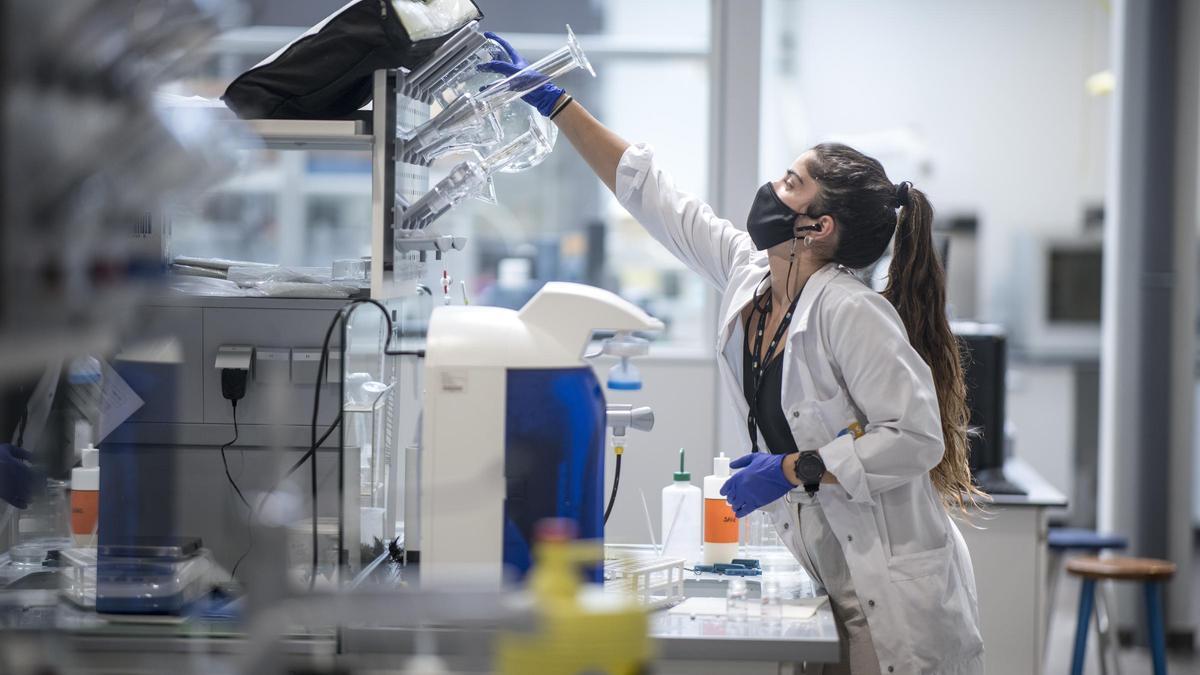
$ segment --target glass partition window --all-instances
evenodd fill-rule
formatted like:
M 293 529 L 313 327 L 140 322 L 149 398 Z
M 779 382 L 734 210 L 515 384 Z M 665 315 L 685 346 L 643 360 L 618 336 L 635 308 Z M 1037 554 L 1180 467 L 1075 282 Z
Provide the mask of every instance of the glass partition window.
M 171 251 L 175 255 L 224 258 L 300 266 L 329 266 L 333 260 L 370 256 L 371 209 L 370 153 L 364 152 L 247 150 L 242 169 L 195 205 L 173 215 Z

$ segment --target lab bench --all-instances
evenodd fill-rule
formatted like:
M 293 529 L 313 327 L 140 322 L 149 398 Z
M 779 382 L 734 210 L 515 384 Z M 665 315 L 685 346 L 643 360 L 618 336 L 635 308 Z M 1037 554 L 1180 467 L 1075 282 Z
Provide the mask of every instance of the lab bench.
M 103 618 L 57 599 L 55 591 L 27 592 L 29 617 L 39 615 L 56 627 L 53 631 L 36 630 L 48 626 L 44 622 L 30 621 L 25 632 L 7 631 L 0 643 L 6 649 L 21 644 L 45 654 L 55 654 L 65 673 L 178 673 L 232 670 L 253 642 L 234 623 L 166 617 L 146 623 L 129 623 Z M 657 673 L 696 675 L 730 673 L 775 675 L 799 670 L 801 664 L 837 661 L 839 654 L 838 634 L 828 603 L 814 596 L 796 599 L 817 608 L 810 618 L 765 620 L 752 614 L 742 619 L 669 613 L 665 608 L 651 613 L 649 623 Z M 309 669 L 336 666 L 343 672 L 367 672 L 398 669 L 409 656 L 431 650 L 443 657 L 450 672 L 491 672 L 497 626 L 478 622 L 472 625 L 428 625 L 403 617 L 405 604 L 397 596 L 394 611 L 402 626 L 349 626 L 337 631 L 294 631 L 277 640 L 275 662 L 289 668 Z M 727 578 L 711 574 L 689 575 L 683 593 L 688 597 L 724 598 Z M 19 598 L 10 594 L 4 598 L 8 606 Z M 750 579 L 751 596 L 757 595 L 755 580 Z
M 988 672 L 1041 673 L 1047 562 L 1046 538 L 1048 510 L 1065 506 L 1066 499 L 1022 461 L 1012 459 L 1006 467 L 1007 476 L 1029 492 L 1021 496 L 1000 495 L 959 524 L 974 564 Z M 694 616 L 659 610 L 650 613 L 649 629 L 656 656 L 655 672 L 670 674 L 767 673 L 798 672 L 800 664 L 832 662 L 839 658 L 839 640 L 831 609 L 826 601 L 807 619 L 764 620 L 752 615 L 738 621 L 718 616 Z M 185 672 L 205 664 L 232 664 L 248 645 L 247 637 L 228 623 L 194 621 L 148 626 L 104 622 L 93 614 L 67 611 L 59 615 L 70 619 L 54 633 L 8 634 L 4 640 L 53 640 L 49 650 L 63 649 L 77 668 L 68 672 Z M 487 672 L 496 626 L 431 627 L 403 618 L 403 602 L 396 601 L 397 627 L 347 627 L 338 632 L 303 632 L 286 636 L 278 645 L 280 661 L 291 665 L 338 665 L 356 672 L 368 672 L 381 663 L 392 667 L 431 644 L 438 654 L 451 654 L 447 665 L 460 672 Z M 688 573 L 684 582 L 684 597 L 724 598 L 727 577 Z M 650 547 L 611 547 L 637 550 Z M 754 590 L 756 578 L 746 581 Z
M 805 619 L 768 620 L 752 615 L 734 621 L 725 617 L 675 614 L 664 608 L 650 613 L 649 632 L 656 656 L 654 671 L 659 674 L 716 675 L 726 673 L 776 675 L 798 669 L 805 663 L 827 663 L 839 661 L 840 645 L 831 607 L 812 594 L 812 583 L 801 569 L 790 573 L 803 578 L 799 584 L 809 596 L 797 598 L 797 602 L 816 606 L 815 614 Z M 416 631 L 411 628 L 347 628 L 340 637 L 345 654 L 413 654 L 417 644 Z M 439 653 L 446 651 L 463 655 L 474 654 L 478 659 L 486 658 L 488 637 L 478 631 L 438 630 L 436 637 Z M 689 572 L 684 583 L 685 598 L 724 598 L 729 577 L 709 573 L 695 574 Z M 608 550 L 645 554 L 650 552 L 650 546 L 610 546 Z M 750 596 L 757 596 L 758 578 L 749 578 Z
M 1004 472 L 1007 478 L 1028 492 L 1024 495 L 994 495 L 991 502 L 971 510 L 966 520 L 959 519 L 959 526 L 971 555 L 976 581 L 980 615 L 980 625 L 985 648 L 985 665 L 987 673 L 1016 673 L 1041 674 L 1046 615 L 1048 558 L 1047 539 L 1049 510 L 1067 507 L 1067 499 L 1024 461 L 1014 458 L 1005 463 Z

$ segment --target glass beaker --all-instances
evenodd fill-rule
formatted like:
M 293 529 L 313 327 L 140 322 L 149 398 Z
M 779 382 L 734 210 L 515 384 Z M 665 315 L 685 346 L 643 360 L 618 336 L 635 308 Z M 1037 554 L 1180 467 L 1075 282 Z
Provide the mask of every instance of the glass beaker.
M 11 560 L 18 565 L 40 566 L 50 552 L 72 548 L 73 542 L 70 526 L 70 508 L 67 482 L 47 478 L 45 494 L 32 502 L 30 507 L 18 515 L 18 542 L 10 551 Z
M 732 621 L 745 621 L 748 616 L 749 595 L 746 581 L 741 578 L 733 578 L 728 581 L 726 592 L 726 614 L 728 619 Z
M 764 576 L 761 582 L 760 613 L 762 620 L 772 624 L 782 621 L 784 596 L 779 581 L 773 577 Z

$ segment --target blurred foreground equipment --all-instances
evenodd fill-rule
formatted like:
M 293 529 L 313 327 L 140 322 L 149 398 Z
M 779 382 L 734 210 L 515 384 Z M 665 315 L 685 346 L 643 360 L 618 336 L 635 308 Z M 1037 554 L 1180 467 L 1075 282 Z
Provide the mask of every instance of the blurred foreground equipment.
M 0 5 L 0 90 L 3 94 L 0 145 L 3 149 L 3 172 L 0 184 L 0 382 L 7 387 L 17 380 L 35 376 L 65 357 L 109 351 L 121 326 L 129 319 L 141 290 L 162 275 L 165 256 L 163 205 L 169 198 L 195 194 L 228 171 L 231 156 L 203 111 L 166 117 L 154 107 L 153 93 L 161 84 L 178 77 L 216 30 L 208 15 L 190 0 L 81 0 L 68 3 L 10 0 Z

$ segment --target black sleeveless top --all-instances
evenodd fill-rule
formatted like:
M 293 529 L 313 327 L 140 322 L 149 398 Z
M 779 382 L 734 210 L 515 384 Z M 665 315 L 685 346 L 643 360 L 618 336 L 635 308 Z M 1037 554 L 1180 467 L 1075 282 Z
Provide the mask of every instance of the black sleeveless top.
M 757 398 L 758 406 L 754 413 L 759 430 L 768 450 L 774 454 L 784 454 L 798 450 L 782 405 L 782 378 L 783 352 L 774 356 L 764 369 L 762 386 Z M 751 333 L 748 328 L 744 336 L 743 371 L 743 391 L 748 403 L 754 400 L 753 390 L 754 382 L 753 356 L 751 352 Z

